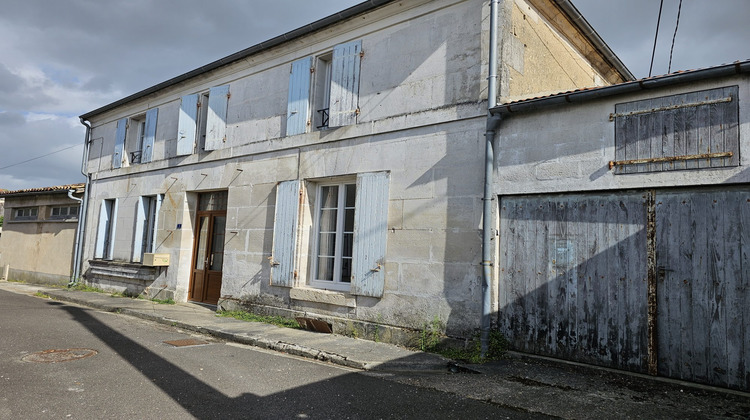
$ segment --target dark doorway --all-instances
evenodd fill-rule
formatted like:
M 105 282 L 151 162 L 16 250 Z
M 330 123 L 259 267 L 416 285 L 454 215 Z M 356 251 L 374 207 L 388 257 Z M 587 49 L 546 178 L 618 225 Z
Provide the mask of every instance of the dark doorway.
M 195 230 L 196 234 L 195 239 L 189 300 L 202 303 L 217 304 L 220 296 L 221 288 L 226 218 L 227 191 L 221 191 L 200 194 L 199 199 Z

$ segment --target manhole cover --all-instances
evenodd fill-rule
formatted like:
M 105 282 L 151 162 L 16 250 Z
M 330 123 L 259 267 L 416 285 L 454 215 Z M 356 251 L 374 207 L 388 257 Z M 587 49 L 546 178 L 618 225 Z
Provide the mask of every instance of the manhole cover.
M 206 345 L 210 343 L 202 340 L 194 339 L 182 339 L 180 340 L 164 341 L 164 343 L 169 344 L 176 347 L 182 347 L 193 346 Z
M 23 357 L 22 360 L 27 362 L 46 363 L 53 363 L 64 362 L 81 359 L 95 355 L 98 353 L 96 350 L 83 348 L 73 348 L 69 349 L 51 349 L 30 354 Z

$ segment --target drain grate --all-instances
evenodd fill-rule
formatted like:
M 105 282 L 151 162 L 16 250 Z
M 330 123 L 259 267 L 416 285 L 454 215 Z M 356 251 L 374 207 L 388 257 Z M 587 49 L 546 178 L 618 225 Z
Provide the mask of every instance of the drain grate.
M 51 349 L 30 354 L 23 357 L 22 360 L 27 362 L 44 363 L 56 363 L 77 360 L 89 357 L 98 354 L 96 350 L 84 348 L 72 348 L 70 349 Z
M 193 339 L 183 339 L 179 340 L 164 341 L 164 343 L 177 347 L 197 346 L 210 344 L 208 342 L 203 340 Z

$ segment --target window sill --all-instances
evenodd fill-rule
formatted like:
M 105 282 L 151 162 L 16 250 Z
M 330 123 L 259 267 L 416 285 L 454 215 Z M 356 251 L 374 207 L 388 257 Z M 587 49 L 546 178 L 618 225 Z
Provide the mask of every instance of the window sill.
M 352 308 L 356 308 L 356 297 L 347 293 L 309 288 L 292 288 L 290 291 L 290 298 L 294 300 L 342 306 Z

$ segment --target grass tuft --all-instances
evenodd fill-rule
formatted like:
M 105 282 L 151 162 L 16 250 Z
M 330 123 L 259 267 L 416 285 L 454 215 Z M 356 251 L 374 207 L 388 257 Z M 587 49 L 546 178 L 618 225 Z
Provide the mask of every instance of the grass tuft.
M 301 328 L 297 321 L 293 319 L 290 319 L 279 316 L 274 316 L 258 315 L 244 311 L 235 310 L 233 311 L 218 311 L 216 316 L 223 317 L 229 317 L 248 322 L 258 322 L 270 324 L 282 327 L 300 329 Z

